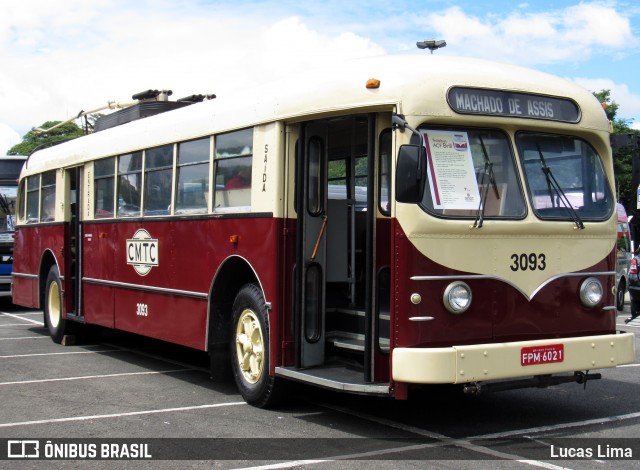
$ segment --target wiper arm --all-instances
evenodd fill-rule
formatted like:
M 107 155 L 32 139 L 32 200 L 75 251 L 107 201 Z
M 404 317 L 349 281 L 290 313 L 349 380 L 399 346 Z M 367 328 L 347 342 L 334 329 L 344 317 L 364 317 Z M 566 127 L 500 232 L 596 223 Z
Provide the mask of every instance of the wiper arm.
M 493 163 L 490 159 L 483 141 L 482 136 L 479 136 L 481 147 L 485 162 L 484 170 L 480 184 L 483 190 L 480 200 L 477 215 L 472 228 L 481 228 L 483 224 L 485 210 L 489 189 L 489 184 L 484 185 L 485 175 L 489 179 L 488 183 L 492 185 L 496 197 L 499 201 L 500 197 L 492 167 L 493 167 Z
M 584 229 L 585 227 L 579 215 L 568 199 L 565 193 L 560 186 L 554 176 L 550 168 L 547 166 L 546 161 L 538 143 L 536 144 L 541 164 L 541 169 L 545 176 L 549 190 L 549 193 L 553 207 L 555 207 L 555 202 L 552 194 L 552 190 L 555 191 L 561 204 L 568 210 L 572 219 L 575 224 L 577 229 Z

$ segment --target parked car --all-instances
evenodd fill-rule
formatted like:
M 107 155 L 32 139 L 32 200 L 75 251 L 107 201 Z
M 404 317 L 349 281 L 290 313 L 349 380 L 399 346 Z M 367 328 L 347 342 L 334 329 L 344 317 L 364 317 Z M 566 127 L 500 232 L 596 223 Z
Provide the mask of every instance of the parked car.
M 626 212 L 623 206 L 618 203 L 617 208 L 618 215 L 617 258 L 616 285 L 617 288 L 616 301 L 617 310 L 622 311 L 624 306 L 626 290 L 630 287 L 629 274 L 634 257 L 632 252 L 628 219 Z M 640 290 L 638 292 L 638 299 L 640 302 Z M 637 263 L 636 266 L 636 279 L 638 279 L 637 272 Z M 637 288 L 640 289 L 640 283 Z

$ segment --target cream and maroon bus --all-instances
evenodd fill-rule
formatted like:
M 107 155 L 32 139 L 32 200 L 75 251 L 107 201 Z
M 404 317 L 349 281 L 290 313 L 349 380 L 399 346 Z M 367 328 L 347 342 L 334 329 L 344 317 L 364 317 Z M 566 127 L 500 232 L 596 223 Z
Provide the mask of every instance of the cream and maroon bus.
M 407 55 L 357 60 L 213 99 L 159 100 L 155 92 L 139 94 L 140 103 L 101 119 L 94 133 L 31 155 L 21 175 L 13 279 L 13 302 L 42 310 L 51 338 L 60 344 L 90 324 L 139 334 L 209 352 L 214 379 L 230 368 L 244 400 L 256 406 L 271 405 L 289 380 L 342 391 L 407 399 L 409 388 L 423 384 L 459 384 L 467 393 L 584 381 L 601 376 L 593 371 L 635 361 L 634 335 L 615 330 L 616 216 L 608 120 L 594 95 L 570 82 L 531 70 L 465 58 Z

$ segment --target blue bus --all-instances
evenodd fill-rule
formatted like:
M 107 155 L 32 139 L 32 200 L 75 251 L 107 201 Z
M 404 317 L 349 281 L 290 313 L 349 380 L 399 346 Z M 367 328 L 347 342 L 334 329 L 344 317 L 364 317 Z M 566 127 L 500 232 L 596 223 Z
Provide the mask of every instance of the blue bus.
M 12 273 L 15 221 L 16 201 L 18 185 L 18 179 L 22 168 L 27 158 L 26 156 L 5 156 L 0 158 L 0 297 L 11 297 L 11 277 Z

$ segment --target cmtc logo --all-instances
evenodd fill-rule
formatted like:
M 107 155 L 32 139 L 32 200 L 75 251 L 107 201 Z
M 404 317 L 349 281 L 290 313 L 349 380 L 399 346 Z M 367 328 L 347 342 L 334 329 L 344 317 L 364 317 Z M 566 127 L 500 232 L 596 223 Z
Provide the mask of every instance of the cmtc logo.
M 126 239 L 126 246 L 127 264 L 132 265 L 137 273 L 142 276 L 147 275 L 153 267 L 159 265 L 159 243 L 157 239 L 153 239 L 149 233 L 143 229 L 138 229 L 131 239 Z

